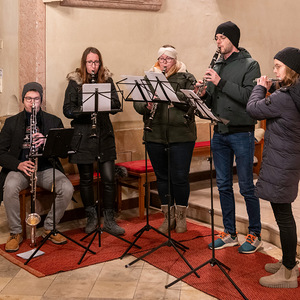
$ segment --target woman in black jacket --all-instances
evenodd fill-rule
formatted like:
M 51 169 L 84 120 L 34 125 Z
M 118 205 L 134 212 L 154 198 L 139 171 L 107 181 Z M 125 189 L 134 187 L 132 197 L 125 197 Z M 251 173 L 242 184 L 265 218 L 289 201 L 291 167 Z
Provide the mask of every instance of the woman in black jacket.
M 80 194 L 87 216 L 86 233 L 92 232 L 98 224 L 97 213 L 94 201 L 93 184 L 94 162 L 98 160 L 103 188 L 103 205 L 104 223 L 103 230 L 116 235 L 121 235 L 125 233 L 124 229 L 118 226 L 114 219 L 114 205 L 116 192 L 115 175 L 115 161 L 116 157 L 115 140 L 112 124 L 109 117 L 109 112 L 97 112 L 96 122 L 92 120 L 92 113 L 82 113 L 82 85 L 90 82 L 101 83 L 111 83 L 111 109 L 115 110 L 119 109 L 121 105 L 112 79 L 112 75 L 106 67 L 104 67 L 102 57 L 98 49 L 89 46 L 83 53 L 81 60 L 81 66 L 67 75 L 69 83 L 65 93 L 63 112 L 66 117 L 72 119 L 71 124 L 74 128 L 73 149 L 77 149 L 75 154 L 70 155 L 70 163 L 77 164 L 80 176 Z M 96 128 L 92 129 L 95 124 Z
M 270 89 L 271 83 L 266 76 L 263 76 L 257 81 L 258 85 L 254 88 L 247 105 L 247 112 L 254 118 L 262 120 L 267 119 L 262 165 L 256 187 L 257 196 L 265 200 L 270 201 L 279 229 L 283 255 L 280 262 L 273 264 L 267 264 L 265 267 L 266 271 L 276 274 L 260 278 L 260 284 L 264 286 L 276 288 L 296 288 L 298 284 L 297 278 L 299 271 L 296 261 L 297 234 L 295 221 L 293 216 L 291 203 L 296 199 L 298 192 L 298 187 L 300 176 L 300 60 L 300 50 L 296 48 L 288 47 L 276 53 L 274 60 L 274 71 L 276 75 L 280 80 L 276 90 L 270 96 L 265 97 L 266 92 Z

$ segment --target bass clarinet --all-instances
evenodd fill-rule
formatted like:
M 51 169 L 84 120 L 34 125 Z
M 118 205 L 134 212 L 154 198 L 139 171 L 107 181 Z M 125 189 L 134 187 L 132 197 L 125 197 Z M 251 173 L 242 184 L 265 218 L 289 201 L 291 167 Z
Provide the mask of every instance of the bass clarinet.
M 36 208 L 36 195 L 37 177 L 38 159 L 37 154 L 38 150 L 34 142 L 34 136 L 37 132 L 37 112 L 34 100 L 33 102 L 32 107 L 32 113 L 30 119 L 30 145 L 29 158 L 34 164 L 34 168 L 33 173 L 32 171 L 30 175 L 31 199 L 31 213 L 27 216 L 26 221 L 27 225 L 29 225 L 31 229 L 30 234 L 30 246 L 35 248 L 36 244 L 36 226 L 40 223 L 41 219 L 40 215 L 35 212 Z
M 190 107 L 189 108 L 187 112 L 184 116 L 187 120 L 191 121 L 193 117 L 197 110 L 197 108 L 193 101 L 192 102 L 190 98 L 188 102 L 188 103 Z M 208 68 L 213 68 L 217 60 L 220 53 L 220 49 L 218 47 L 216 51 L 217 52 L 215 52 Z M 203 80 L 203 82 L 200 86 L 196 94 L 199 98 L 206 85 L 207 85 L 207 81 L 204 77 Z
M 154 117 L 155 116 L 158 104 L 159 103 L 155 102 L 152 107 L 150 111 L 150 113 L 149 117 L 145 122 L 144 130 L 150 132 L 152 132 L 152 124 Z M 162 72 L 165 76 L 166 71 L 166 67 L 164 67 L 163 71 Z

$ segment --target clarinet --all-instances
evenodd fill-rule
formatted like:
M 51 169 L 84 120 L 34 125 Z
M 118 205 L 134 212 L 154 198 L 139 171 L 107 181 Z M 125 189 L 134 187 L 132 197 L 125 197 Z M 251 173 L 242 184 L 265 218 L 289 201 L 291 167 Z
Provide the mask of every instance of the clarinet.
M 90 136 L 90 138 L 94 138 L 97 137 L 97 129 L 96 131 L 97 123 L 97 112 L 94 111 L 91 115 L 92 127 L 92 132 Z M 96 83 L 96 77 L 94 71 L 95 70 L 92 70 L 91 79 L 91 84 Z
M 188 121 L 191 121 L 196 113 L 197 112 L 197 108 L 193 101 L 190 100 L 192 99 L 188 99 L 189 108 L 187 112 L 184 116 Z M 208 68 L 213 68 L 217 60 L 220 53 L 220 49 L 218 48 L 214 54 L 210 64 Z M 199 98 L 206 85 L 207 85 L 207 80 L 203 78 L 203 82 L 196 93 Z
M 145 122 L 144 130 L 150 132 L 152 132 L 152 123 L 155 116 L 158 105 L 158 104 L 159 103 L 155 102 L 152 107 L 150 111 L 150 115 L 148 119 Z M 163 71 L 162 72 L 165 76 L 166 68 L 167 67 L 164 67 Z
M 32 173 L 31 171 L 30 178 L 30 183 L 31 191 L 30 189 L 31 197 L 31 212 L 26 219 L 26 223 L 31 227 L 30 236 L 30 246 L 35 248 L 36 244 L 36 227 L 39 223 L 41 221 L 41 217 L 35 212 L 36 208 L 36 195 L 37 177 L 38 159 L 37 154 L 38 150 L 34 143 L 34 136 L 37 132 L 37 112 L 34 100 L 33 102 L 32 109 L 32 113 L 30 119 L 30 145 L 29 158 L 34 164 L 34 169 Z

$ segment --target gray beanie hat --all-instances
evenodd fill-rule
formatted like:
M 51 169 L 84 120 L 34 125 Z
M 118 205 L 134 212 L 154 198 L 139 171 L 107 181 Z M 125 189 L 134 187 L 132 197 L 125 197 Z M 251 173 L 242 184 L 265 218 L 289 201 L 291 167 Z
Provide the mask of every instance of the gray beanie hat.
M 39 83 L 35 82 L 30 82 L 26 84 L 25 84 L 23 88 L 22 95 L 22 102 L 24 102 L 24 98 L 27 92 L 31 91 L 35 91 L 39 93 L 41 98 L 41 103 L 43 99 L 43 88 Z

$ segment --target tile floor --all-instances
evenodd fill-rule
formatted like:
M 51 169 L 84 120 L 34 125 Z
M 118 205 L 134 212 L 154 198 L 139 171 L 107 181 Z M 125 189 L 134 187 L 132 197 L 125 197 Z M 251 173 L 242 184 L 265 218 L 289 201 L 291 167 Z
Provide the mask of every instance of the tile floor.
M 26 271 L 8 261 L 0 255 L 0 300 L 31 300 L 72 299 L 76 300 L 91 299 L 97 299 L 101 300 L 108 299 L 134 299 L 147 300 L 166 299 L 175 300 L 216 299 L 197 290 L 182 282 L 178 282 L 166 290 L 165 285 L 175 280 L 175 278 L 143 261 L 138 262 L 128 268 L 124 268 L 126 264 L 135 258 L 129 256 L 121 260 L 119 259 L 87 267 L 42 278 L 37 278 Z M 203 210 L 207 212 L 210 206 L 210 196 L 208 182 L 199 184 L 192 184 L 191 201 L 190 208 L 193 214 L 202 216 L 202 220 L 206 221 L 208 215 L 203 214 Z M 3 204 L 0 207 L 0 243 L 5 243 L 8 236 L 8 230 L 6 216 Z M 265 232 L 274 226 L 271 213 L 266 205 L 263 205 L 262 214 L 262 219 L 265 225 Z M 272 244 L 264 241 L 264 245 L 260 251 L 267 253 L 279 259 L 282 251 Z M 58 225 L 58 230 L 64 230 L 84 226 L 84 219 Z M 245 212 L 242 208 L 242 205 L 238 204 L 237 214 L 240 224 L 246 224 Z M 120 218 L 125 218 L 138 215 L 137 209 L 122 212 Z M 218 199 L 216 191 L 214 194 L 214 204 L 216 207 L 216 216 L 218 213 Z M 240 234 L 239 238 L 241 242 L 244 236 Z M 196 213 L 198 204 L 200 213 Z M 236 183 L 234 188 L 237 190 Z M 268 240 L 270 236 L 266 235 Z M 236 202 L 240 202 L 239 198 Z

